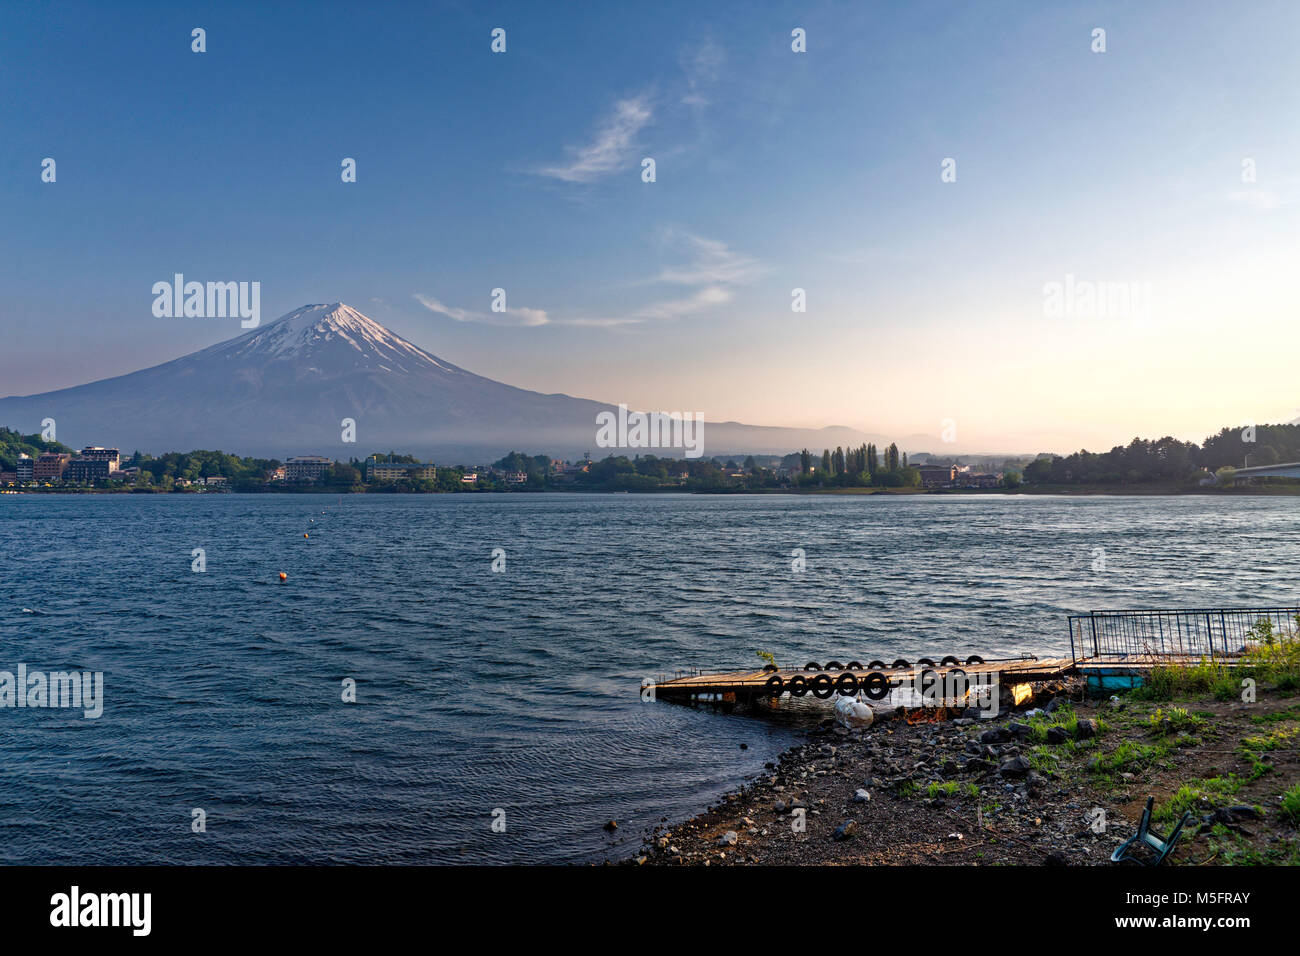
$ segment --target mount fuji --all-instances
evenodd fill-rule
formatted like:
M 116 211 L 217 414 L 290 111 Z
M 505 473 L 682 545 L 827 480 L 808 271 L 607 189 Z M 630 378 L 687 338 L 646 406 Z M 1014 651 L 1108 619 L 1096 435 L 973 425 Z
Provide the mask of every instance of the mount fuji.
M 26 433 L 38 430 L 44 418 L 56 419 L 58 439 L 67 444 L 96 444 L 157 453 L 204 448 L 274 458 L 313 453 L 344 459 L 390 449 L 444 462 L 482 463 L 514 450 L 572 458 L 589 451 L 599 458 L 607 452 L 594 447 L 598 413 L 618 409 L 603 402 L 520 389 L 469 372 L 426 352 L 345 303 L 306 305 L 259 329 L 161 365 L 75 387 L 35 395 L 0 399 L 0 423 Z M 704 454 L 787 453 L 806 446 L 811 450 L 880 440 L 848 428 L 794 429 L 707 422 L 704 429 Z M 356 444 L 343 444 L 341 423 L 346 417 L 356 421 Z M 681 457 L 681 449 L 637 449 L 667 457 Z

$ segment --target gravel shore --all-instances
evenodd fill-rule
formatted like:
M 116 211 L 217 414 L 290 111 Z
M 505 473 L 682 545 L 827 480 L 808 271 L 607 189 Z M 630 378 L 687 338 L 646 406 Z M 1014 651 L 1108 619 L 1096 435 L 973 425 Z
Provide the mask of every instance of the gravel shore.
M 789 749 L 761 775 L 689 821 L 656 828 L 628 865 L 989 865 L 994 864 L 1109 865 L 1111 851 L 1134 832 L 1147 795 L 1155 796 L 1160 831 L 1189 808 L 1195 817 L 1168 863 L 1298 863 L 1300 858 L 1295 821 L 1288 816 L 1283 796 L 1300 778 L 1296 746 L 1300 712 L 1294 696 L 1262 694 L 1258 703 L 1204 701 L 1175 705 L 1123 700 L 1088 701 L 1079 682 L 1038 687 L 1033 702 L 989 720 L 966 715 L 933 722 L 931 712 L 899 710 L 884 714 L 867 730 L 849 732 L 828 720 L 809 732 L 807 742 Z

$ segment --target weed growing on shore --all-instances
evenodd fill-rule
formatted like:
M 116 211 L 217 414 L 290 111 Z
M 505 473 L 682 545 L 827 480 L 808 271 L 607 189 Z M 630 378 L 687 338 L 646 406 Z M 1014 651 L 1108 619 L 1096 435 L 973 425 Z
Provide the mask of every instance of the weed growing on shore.
M 1292 740 L 1300 729 L 1296 727 L 1283 727 L 1265 735 L 1255 735 L 1243 738 L 1241 752 L 1250 761 L 1252 768 L 1251 779 L 1257 779 L 1273 771 L 1273 766 L 1264 756 L 1265 754 L 1291 745 Z
M 1098 774 L 1107 775 L 1114 773 L 1146 768 L 1168 756 L 1170 751 L 1168 746 L 1162 743 L 1142 744 L 1129 740 L 1124 740 L 1111 752 L 1097 755 L 1090 761 L 1089 768 Z
M 1259 724 L 1274 723 L 1288 721 L 1300 721 L 1300 705 L 1294 705 L 1290 707 L 1263 714 L 1251 715 L 1249 719 L 1254 723 Z
M 959 795 L 977 799 L 979 795 L 979 787 L 974 782 L 961 783 L 950 781 L 942 783 L 936 781 L 929 784 L 926 793 L 929 798 L 955 797 Z
M 1294 826 L 1300 826 L 1300 784 L 1297 784 L 1282 794 L 1279 812 L 1282 818 L 1286 820 Z
M 1072 738 L 1077 737 L 1077 728 L 1078 718 L 1069 702 L 1063 702 L 1050 712 L 1041 712 L 1028 719 L 1028 723 L 1031 729 L 1028 735 L 1030 742 L 1038 744 L 1046 743 L 1049 728 L 1060 727 Z
M 1300 688 L 1300 641 L 1293 630 L 1276 630 L 1268 620 L 1262 618 L 1251 630 L 1251 638 L 1244 653 L 1238 659 L 1236 667 L 1227 667 L 1223 663 L 1205 659 L 1192 666 L 1157 666 L 1152 669 L 1144 686 L 1131 691 L 1130 696 L 1135 699 L 1162 701 L 1209 695 L 1222 702 L 1239 699 L 1242 679 L 1250 678 L 1284 692 L 1293 692 Z
M 1203 864 L 1212 862 L 1217 865 L 1236 866 L 1284 865 L 1300 865 L 1300 840 L 1283 840 L 1262 849 L 1254 847 L 1248 840 L 1221 824 L 1215 824 L 1210 830 L 1210 854 L 1208 858 L 1197 862 Z
M 1060 768 L 1060 758 L 1052 751 L 1048 745 L 1038 745 L 1030 749 L 1026 756 L 1034 770 L 1048 777 L 1055 777 Z
M 1195 664 L 1183 667 L 1162 665 L 1153 667 L 1144 685 L 1131 691 L 1129 697 L 1138 700 L 1161 701 L 1209 696 L 1221 701 L 1235 700 L 1240 692 L 1241 674 L 1212 661 L 1203 660 Z
M 1199 731 L 1206 725 L 1206 719 L 1198 714 L 1191 714 L 1186 708 L 1174 706 L 1166 711 L 1162 708 L 1158 708 L 1148 715 L 1146 722 L 1154 735 L 1161 736 L 1189 731 Z
M 1155 809 L 1153 816 L 1158 821 L 1172 821 L 1178 819 L 1186 810 L 1210 809 L 1230 803 L 1233 796 L 1240 790 L 1241 782 L 1236 776 L 1230 774 L 1227 778 L 1219 777 L 1193 781 L 1182 785 L 1170 798 Z

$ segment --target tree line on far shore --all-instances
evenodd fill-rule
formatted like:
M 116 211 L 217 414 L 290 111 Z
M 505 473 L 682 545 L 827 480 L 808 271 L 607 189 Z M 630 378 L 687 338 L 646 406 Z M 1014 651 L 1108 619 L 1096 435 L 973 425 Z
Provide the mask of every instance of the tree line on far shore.
M 921 485 L 921 475 L 918 469 L 909 465 L 907 453 L 901 453 L 896 444 L 892 443 L 881 453 L 874 443 L 867 443 L 847 450 L 839 446 L 833 451 L 824 448 L 820 459 L 816 459 L 805 447 L 799 454 L 799 472 L 794 483 L 799 487 L 917 487 Z
M 317 483 L 305 487 L 269 482 L 280 460 L 238 456 L 218 451 L 171 452 L 157 457 L 136 451 L 120 464 L 140 469 L 129 488 L 171 492 L 182 478 L 194 483 L 210 477 L 223 477 L 233 491 L 305 490 L 401 492 L 457 492 L 564 489 L 603 491 L 686 490 L 690 491 L 787 490 L 829 488 L 908 488 L 921 486 L 920 473 L 894 443 L 881 450 L 871 442 L 852 448 L 823 449 L 819 456 L 806 448 L 778 459 L 765 455 L 761 465 L 752 455 L 741 460 L 718 458 L 681 459 L 642 455 L 612 455 L 586 464 L 586 470 L 555 474 L 550 456 L 512 451 L 488 468 L 437 467 L 435 480 L 409 476 L 394 481 L 364 484 L 365 459 L 336 460 Z M 1226 428 L 1199 444 L 1167 437 L 1153 440 L 1136 439 L 1102 454 L 1081 450 L 1070 455 L 1040 454 L 1023 468 L 1023 482 L 1030 485 L 1084 485 L 1119 486 L 1135 484 L 1192 485 L 1204 480 L 1207 471 L 1218 475 L 1220 483 L 1231 483 L 1232 468 L 1300 461 L 1300 423 Z M 65 445 L 0 427 L 0 471 L 14 471 L 19 453 L 35 457 L 45 452 L 77 453 Z M 418 464 L 420 459 L 392 451 L 369 456 L 379 461 Z M 1012 472 L 1003 484 L 1015 488 L 1022 476 Z M 506 480 L 507 473 L 524 474 L 524 482 Z M 471 472 L 479 475 L 472 485 L 461 480 Z
M 1230 482 L 1233 470 L 1238 467 L 1267 465 L 1300 461 L 1300 423 L 1223 428 L 1200 444 L 1180 441 L 1168 436 L 1154 440 L 1135 439 L 1126 446 L 1116 446 L 1107 452 L 1097 453 L 1081 450 L 1066 456 L 1042 454 L 1024 468 L 1024 480 L 1031 484 L 1115 485 L 1160 483 L 1174 485 L 1202 480 L 1207 472 L 1216 474 L 1221 482 Z

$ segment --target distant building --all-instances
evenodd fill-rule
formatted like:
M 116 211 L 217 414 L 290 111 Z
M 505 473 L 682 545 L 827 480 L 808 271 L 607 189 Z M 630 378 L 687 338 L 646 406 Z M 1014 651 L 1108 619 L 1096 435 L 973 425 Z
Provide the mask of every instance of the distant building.
M 951 486 L 956 479 L 958 472 L 957 465 L 926 465 L 915 466 L 920 474 L 922 484 L 926 487 L 944 487 Z
M 210 476 L 202 480 L 206 487 L 223 487 L 227 485 L 227 478 L 223 476 Z
M 60 480 L 71 459 L 71 455 L 66 453 L 57 453 L 47 452 L 42 454 L 35 460 L 34 473 L 35 480 L 42 481 Z
M 106 458 L 91 458 L 79 455 L 68 462 L 62 476 L 65 481 L 81 484 L 91 484 L 100 480 L 106 480 L 110 474 L 110 461 Z
M 511 472 L 506 474 L 505 479 L 508 484 L 525 484 L 529 478 L 525 472 L 516 472 Z
M 319 481 L 326 470 L 332 467 L 333 461 L 327 457 L 310 455 L 290 457 L 285 463 L 285 480 L 290 482 L 301 481 Z
M 366 465 L 367 479 L 371 481 L 392 481 L 413 478 L 436 481 L 436 466 L 433 462 L 423 463 L 419 462 L 411 463 L 384 462 L 373 459 L 368 459 Z
M 462 476 L 461 480 L 462 484 L 475 484 L 478 479 L 478 474 L 474 473 L 467 473 Z
M 24 453 L 20 453 L 17 461 L 15 475 L 16 473 L 18 483 L 34 481 L 34 472 L 35 460 Z
M 16 472 L 0 472 L 0 486 L 4 486 L 16 484 L 18 480 Z
M 86 446 L 81 450 L 80 457 L 88 460 L 108 462 L 108 473 L 118 470 L 120 462 L 120 453 L 118 448 L 106 448 L 98 446 Z

